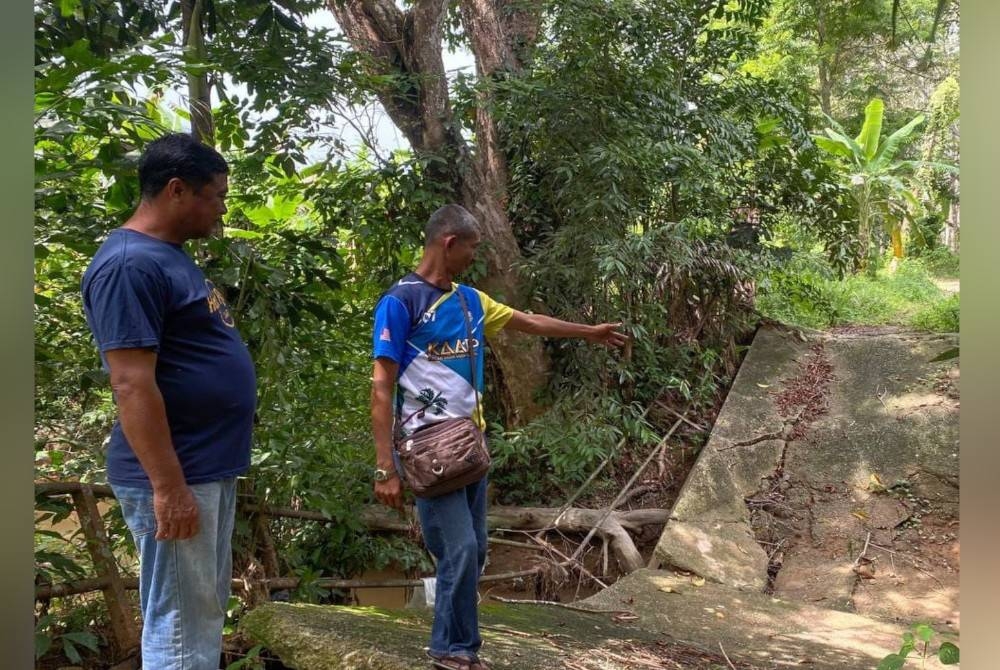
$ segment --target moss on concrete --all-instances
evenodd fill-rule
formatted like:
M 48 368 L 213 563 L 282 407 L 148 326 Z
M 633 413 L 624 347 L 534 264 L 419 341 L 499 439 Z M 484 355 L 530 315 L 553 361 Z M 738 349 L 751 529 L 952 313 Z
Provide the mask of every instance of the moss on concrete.
M 395 670 L 429 667 L 424 653 L 431 622 L 430 613 L 410 610 L 391 610 L 369 607 L 347 607 L 276 603 L 268 603 L 247 614 L 241 621 L 240 630 L 255 642 L 261 643 L 280 657 L 285 665 L 300 670 Z M 559 667 L 562 659 L 608 643 L 626 640 L 644 642 L 663 638 L 657 633 L 613 621 L 609 613 L 589 613 L 548 606 L 484 604 L 479 611 L 483 643 L 482 656 L 499 668 L 518 670 Z

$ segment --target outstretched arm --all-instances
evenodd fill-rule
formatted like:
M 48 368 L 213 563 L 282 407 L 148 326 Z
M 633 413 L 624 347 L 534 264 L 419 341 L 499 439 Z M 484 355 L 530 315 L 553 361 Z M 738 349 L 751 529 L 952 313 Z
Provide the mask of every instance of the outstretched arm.
M 610 347 L 621 347 L 627 342 L 628 336 L 618 331 L 621 323 L 605 323 L 593 325 L 570 322 L 539 314 L 530 314 L 515 310 L 505 327 L 528 334 L 550 337 L 576 337 L 585 339 L 591 343 L 600 344 Z

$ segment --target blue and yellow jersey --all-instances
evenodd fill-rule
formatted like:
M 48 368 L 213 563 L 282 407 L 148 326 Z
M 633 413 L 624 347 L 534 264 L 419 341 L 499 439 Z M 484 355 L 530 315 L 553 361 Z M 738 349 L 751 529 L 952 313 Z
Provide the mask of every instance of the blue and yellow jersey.
M 410 273 L 394 284 L 380 299 L 375 310 L 373 337 L 373 358 L 388 358 L 399 364 L 396 394 L 397 415 L 405 419 L 413 415 L 402 428 L 407 435 L 423 425 L 450 418 L 473 417 L 485 429 L 481 403 L 477 407 L 469 352 L 470 345 L 475 368 L 475 380 L 481 397 L 483 387 L 484 340 L 493 336 L 505 326 L 513 314 L 513 309 L 492 299 L 484 293 L 468 286 L 453 283 L 451 291 L 446 291 L 428 282 L 415 273 Z M 470 344 L 464 313 L 457 292 L 461 290 L 471 317 L 471 340 Z

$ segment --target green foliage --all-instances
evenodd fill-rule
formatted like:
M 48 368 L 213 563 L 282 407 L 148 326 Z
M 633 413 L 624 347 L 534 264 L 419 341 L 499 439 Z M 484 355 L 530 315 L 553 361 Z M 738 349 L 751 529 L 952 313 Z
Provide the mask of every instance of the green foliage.
M 258 644 L 250 648 L 243 657 L 227 665 L 225 670 L 265 670 L 265 661 L 261 659 L 260 654 L 264 647 Z
M 526 260 L 522 268 L 535 301 L 553 315 L 575 321 L 621 320 L 634 342 L 622 358 L 572 341 L 551 344 L 554 369 L 547 397 L 557 402 L 552 415 L 518 434 L 521 459 L 546 454 L 561 459 L 557 425 L 572 409 L 565 397 L 613 395 L 615 403 L 644 405 L 667 392 L 700 408 L 711 405 L 736 360 L 735 340 L 749 321 L 748 268 L 759 232 L 787 210 L 817 214 L 818 171 L 823 169 L 794 104 L 795 93 L 748 76 L 738 67 L 754 50 L 753 34 L 767 10 L 760 2 L 705 9 L 666 0 L 648 5 L 621 2 L 560 4 L 545 15 L 546 39 L 534 50 L 531 70 L 523 77 L 492 82 L 499 103 L 495 113 L 508 158 L 511 177 L 509 210 Z M 592 444 L 583 438 L 571 440 L 572 469 L 562 462 L 552 473 L 566 488 L 614 442 L 608 434 Z M 608 411 L 593 410 L 593 422 L 600 425 Z
M 851 11 L 831 11 L 830 53 L 803 42 L 824 3 L 776 0 L 772 3 L 574 2 L 545 4 L 539 45 L 531 51 L 523 76 L 500 74 L 486 82 L 459 75 L 453 89 L 457 118 L 469 130 L 480 92 L 488 91 L 510 173 L 508 209 L 525 261 L 520 269 L 531 299 L 558 317 L 582 321 L 621 320 L 633 340 L 622 356 L 572 340 L 549 342 L 555 370 L 546 393 L 552 411 L 514 431 L 493 425 L 494 481 L 501 502 L 546 502 L 573 489 L 609 454 L 614 462 L 649 447 L 659 429 L 641 418 L 642 408 L 665 395 L 696 410 L 711 407 L 735 368 L 741 334 L 752 324 L 753 276 L 759 274 L 758 309 L 772 317 L 806 325 L 898 322 L 933 329 L 957 328 L 958 298 L 942 300 L 924 268 L 944 272 L 957 263 L 925 243 L 922 266 L 907 260 L 893 277 L 836 279 L 857 257 L 858 207 L 849 181 L 809 138 L 813 57 L 833 58 L 888 32 L 884 3 L 853 3 Z M 208 72 L 214 82 L 216 142 L 231 164 L 230 210 L 222 237 L 191 245 L 190 251 L 227 298 L 256 364 L 260 391 L 251 470 L 245 488 L 261 502 L 323 511 L 330 524 L 274 519 L 269 527 L 280 550 L 280 571 L 304 579 L 296 597 L 320 602 L 338 598 L 316 580 L 394 564 L 407 572 L 430 570 L 427 554 L 411 538 L 371 536 L 357 519 L 357 505 L 371 500 L 369 410 L 371 309 L 383 289 L 417 262 L 422 225 L 454 186 L 433 181 L 435 158 L 349 147 L 329 132 L 349 105 L 368 103 L 389 85 L 411 92 L 418 83 L 381 78 L 332 31 L 306 28 L 304 17 L 327 6 L 320 0 L 212 0 L 203 26 L 208 37 L 206 62 L 194 62 L 181 50 L 179 2 L 163 6 L 137 0 L 42 0 L 35 3 L 36 31 L 36 460 L 40 477 L 104 480 L 103 441 L 116 411 L 81 311 L 80 274 L 106 233 L 126 220 L 137 199 L 136 158 L 149 139 L 182 126 L 188 111 L 169 107 L 164 92 L 185 89 L 186 74 Z M 75 580 L 89 571 L 89 562 L 76 537 L 65 541 L 38 527 L 35 564 L 39 582 Z M 833 105 L 850 124 L 862 125 L 855 111 L 876 92 L 897 90 L 868 70 L 856 77 L 838 76 Z M 941 131 L 929 161 L 949 160 L 958 80 L 934 96 L 927 126 Z M 90 619 L 46 621 L 40 630 L 54 649 L 84 651 L 92 640 L 76 636 L 95 617 L 79 607 Z M 896 151 L 882 143 L 874 109 L 857 140 L 835 129 L 873 161 Z M 823 244 L 832 260 L 798 252 L 786 263 L 766 259 L 760 246 L 780 239 L 805 250 Z M 244 557 L 255 549 L 255 530 L 242 518 L 235 544 Z M 914 1 L 914 30 L 897 35 L 903 45 L 922 29 L 930 0 Z M 895 128 L 919 111 L 886 95 L 896 113 L 884 125 Z M 933 240 L 947 212 L 941 202 L 927 217 L 924 239 Z M 119 514 L 107 517 L 118 550 L 131 550 Z M 37 509 L 53 521 L 66 517 L 69 509 L 40 502 Z M 446 34 L 454 45 L 465 41 L 451 12 Z M 252 651 L 239 667 L 257 665 Z
M 881 0 L 774 0 L 771 11 L 762 28 L 760 55 L 750 64 L 753 70 L 767 77 L 795 83 L 802 90 L 809 91 L 810 105 L 839 118 L 855 114 L 876 92 L 893 106 L 905 106 L 909 115 L 924 94 L 928 79 L 935 82 L 944 78 L 957 60 L 957 32 L 949 29 L 933 31 L 938 0 L 905 0 L 893 11 L 894 3 Z M 957 22 L 957 3 L 949 3 L 941 25 L 952 26 Z
M 958 278 L 960 273 L 960 256 L 943 247 L 937 247 L 929 251 L 920 254 L 920 259 L 932 274 L 937 277 L 944 278 Z
M 35 658 L 39 659 L 53 651 L 61 652 L 73 664 L 80 664 L 84 661 L 81 650 L 88 650 L 93 653 L 97 653 L 102 641 L 89 630 L 84 629 L 90 622 L 84 623 L 92 608 L 81 608 L 62 619 L 50 614 L 45 614 L 37 618 L 35 625 Z
M 874 97 L 866 107 L 864 121 L 857 138 L 852 139 L 836 121 L 828 117 L 831 127 L 825 129 L 826 136 L 815 136 L 814 140 L 819 148 L 826 152 L 843 167 L 844 185 L 849 185 L 857 207 L 858 225 L 858 242 L 861 252 L 861 263 L 872 277 L 876 270 L 876 259 L 880 251 L 875 231 L 880 223 L 895 238 L 901 234 L 902 219 L 907 216 L 908 211 L 919 210 L 920 206 L 910 188 L 901 178 L 918 166 L 940 170 L 954 170 L 953 166 L 897 159 L 897 154 L 926 117 L 918 115 L 884 138 L 881 137 L 884 109 L 882 101 Z
M 541 505 L 567 495 L 587 478 L 599 463 L 609 456 L 623 437 L 636 447 L 657 442 L 653 428 L 642 418 L 642 407 L 636 403 L 625 405 L 610 396 L 589 396 L 579 392 L 559 399 L 553 407 L 540 418 L 519 429 L 505 430 L 503 426 L 494 425 L 490 444 L 494 465 L 490 478 L 497 495 L 497 501 L 503 504 Z
M 915 314 L 912 318 L 910 323 L 916 328 L 933 332 L 960 332 L 960 296 L 955 294 L 935 302 Z
M 930 644 L 936 633 L 931 626 L 921 623 L 912 625 L 912 632 L 909 631 L 903 634 L 903 642 L 898 653 L 893 653 L 885 656 L 877 666 L 877 670 L 898 670 L 906 665 L 907 659 L 911 657 L 919 659 L 921 668 L 925 667 L 926 660 L 935 656 L 931 651 Z M 936 656 L 943 665 L 954 665 L 959 663 L 960 657 L 959 647 L 949 640 L 940 643 Z
M 784 323 L 818 329 L 843 325 L 906 325 L 936 332 L 958 332 L 958 296 L 945 297 L 933 281 L 931 273 L 919 259 L 903 259 L 895 273 L 881 271 L 875 278 L 854 275 L 840 280 L 831 266 L 819 254 L 794 253 L 789 260 L 775 263 L 759 278 L 757 308 L 761 314 Z

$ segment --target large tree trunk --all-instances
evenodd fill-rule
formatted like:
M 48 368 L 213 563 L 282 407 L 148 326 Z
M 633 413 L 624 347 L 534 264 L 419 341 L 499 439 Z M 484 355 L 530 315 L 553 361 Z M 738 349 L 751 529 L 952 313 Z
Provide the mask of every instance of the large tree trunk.
M 417 154 L 442 158 L 428 169 L 428 178 L 449 187 L 455 200 L 471 211 L 482 227 L 487 274 L 480 286 L 496 299 L 523 310 L 528 306 L 515 266 L 521 256 L 506 209 L 508 183 L 507 166 L 487 103 L 489 94 L 482 94 L 475 116 L 476 146 L 471 148 L 461 135 L 451 107 L 442 56 L 443 23 L 448 9 L 448 0 L 416 0 L 410 10 L 402 11 L 393 0 L 329 0 L 328 5 L 354 48 L 370 57 L 369 66 L 375 74 L 391 74 L 407 83 L 376 91 L 382 105 Z M 528 11 L 516 0 L 461 0 L 462 22 L 476 58 L 478 75 L 483 79 L 522 69 L 524 45 L 533 43 L 538 29 L 538 11 Z M 539 340 L 505 332 L 492 343 L 502 378 L 502 403 L 509 423 L 518 424 L 535 416 L 541 411 L 534 397 L 547 378 L 548 362 Z

